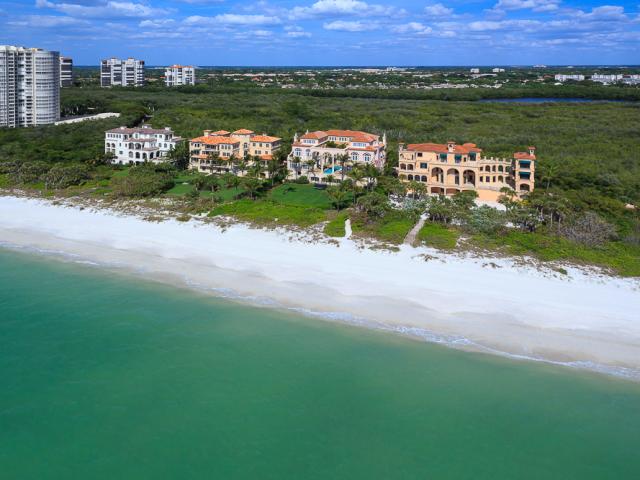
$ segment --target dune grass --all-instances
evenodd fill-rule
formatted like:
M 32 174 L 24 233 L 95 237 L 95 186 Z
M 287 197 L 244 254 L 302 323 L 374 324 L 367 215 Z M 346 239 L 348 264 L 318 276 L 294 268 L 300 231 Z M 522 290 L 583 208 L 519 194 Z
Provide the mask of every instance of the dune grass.
M 326 219 L 326 214 L 323 210 L 316 208 L 291 205 L 283 205 L 266 199 L 252 200 L 244 199 L 233 202 L 223 204 L 217 207 L 210 212 L 209 216 L 231 216 L 241 220 L 259 224 L 270 225 L 290 225 L 302 227 L 307 227 L 318 223 Z
M 448 228 L 439 224 L 431 222 L 426 222 L 424 226 L 418 231 L 417 239 L 425 245 L 434 248 L 446 250 L 450 250 L 455 248 L 459 237 L 459 232 L 452 228 Z

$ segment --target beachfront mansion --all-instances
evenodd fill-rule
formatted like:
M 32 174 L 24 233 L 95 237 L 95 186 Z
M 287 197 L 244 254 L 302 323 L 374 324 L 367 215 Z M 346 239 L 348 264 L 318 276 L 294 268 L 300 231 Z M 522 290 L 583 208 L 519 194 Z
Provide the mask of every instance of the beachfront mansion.
M 170 150 L 176 147 L 183 140 L 180 136 L 175 136 L 171 128 L 167 127 L 163 129 L 154 129 L 147 125 L 143 125 L 142 127 L 134 128 L 121 127 L 105 131 L 105 153 L 112 153 L 114 156 L 112 163 L 117 164 L 137 164 L 149 161 L 155 163 L 159 163 L 166 160 L 166 157 Z
M 310 182 L 326 184 L 329 176 L 335 181 L 340 181 L 342 177 L 348 173 L 354 164 L 370 164 L 381 170 L 385 163 L 386 135 L 381 136 L 361 131 L 341 130 L 320 131 L 308 132 L 298 138 L 297 132 L 293 140 L 292 149 L 287 159 L 288 178 L 296 178 L 306 175 Z
M 265 167 L 268 161 L 272 160 L 275 153 L 281 146 L 281 138 L 258 133 L 245 129 L 241 129 L 233 132 L 222 130 L 212 132 L 206 129 L 202 136 L 191 139 L 189 144 L 190 154 L 189 168 L 204 173 L 225 173 L 230 172 L 243 177 L 247 170 L 252 167 L 258 158 Z
M 396 169 L 400 180 L 407 182 L 416 181 L 425 185 L 428 193 L 451 195 L 466 190 L 476 191 L 480 200 L 497 201 L 502 187 L 509 187 L 519 195 L 526 194 L 534 189 L 535 181 L 535 147 L 528 147 L 527 152 L 517 152 L 510 158 L 483 157 L 482 150 L 472 143 L 458 145 L 454 142 L 450 141 L 445 144 L 425 143 L 419 144 L 399 145 L 398 165 Z

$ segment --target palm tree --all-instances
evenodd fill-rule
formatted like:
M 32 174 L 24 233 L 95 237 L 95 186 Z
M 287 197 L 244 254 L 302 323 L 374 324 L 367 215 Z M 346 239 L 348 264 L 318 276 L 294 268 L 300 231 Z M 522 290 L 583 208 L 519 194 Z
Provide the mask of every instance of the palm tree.
M 353 201 L 355 202 L 357 197 L 357 193 L 359 188 L 359 183 L 364 179 L 364 173 L 363 169 L 359 166 L 355 165 L 349 173 L 348 175 L 352 180 L 352 187 Z
M 380 176 L 380 172 L 373 164 L 368 163 L 364 165 L 364 177 L 368 178 L 368 189 L 371 190 L 375 180 Z
M 558 172 L 558 164 L 552 163 L 553 164 L 548 164 L 546 170 L 541 178 L 542 181 L 546 181 L 546 185 L 545 190 L 548 191 L 551 183 L 556 177 Z
M 256 193 L 261 189 L 262 183 L 259 178 L 251 177 L 246 177 L 242 183 L 244 189 L 249 195 L 252 200 L 255 199 Z
M 342 154 L 338 156 L 338 161 L 341 167 L 341 180 L 344 181 L 345 171 L 345 166 L 348 161 L 349 161 L 349 157 L 348 154 Z
M 327 193 L 337 210 L 341 209 L 347 197 L 347 193 L 341 185 L 339 186 L 332 186 L 327 189 Z
M 329 184 L 333 184 L 334 180 L 334 176 L 330 174 L 325 177 L 326 182 Z
M 305 162 L 309 172 L 313 175 L 315 171 L 316 164 L 315 160 L 312 159 Z

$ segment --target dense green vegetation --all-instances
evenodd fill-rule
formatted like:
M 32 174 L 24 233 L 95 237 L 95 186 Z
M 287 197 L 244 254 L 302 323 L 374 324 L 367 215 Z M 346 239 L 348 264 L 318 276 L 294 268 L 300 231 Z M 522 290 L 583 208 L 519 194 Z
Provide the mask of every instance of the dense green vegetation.
M 504 104 L 471 102 L 470 91 L 331 91 L 260 89 L 229 85 L 219 88 L 204 85 L 167 92 L 165 88 L 121 89 L 76 88 L 63 90 L 63 110 L 73 114 L 107 111 L 122 112 L 122 118 L 29 129 L 0 129 L 0 185 L 55 191 L 63 195 L 126 196 L 144 197 L 164 195 L 184 203 L 190 211 L 210 211 L 215 215 L 231 215 L 256 223 L 306 226 L 328 220 L 325 231 L 330 236 L 344 236 L 344 220 L 351 216 L 354 234 L 371 236 L 392 244 L 400 244 L 424 208 L 431 216 L 417 239 L 436 248 L 454 249 L 459 235 L 469 240 L 457 244 L 496 249 L 516 254 L 527 253 L 543 259 L 562 259 L 608 266 L 625 275 L 638 275 L 640 224 L 638 209 L 625 208 L 626 203 L 640 205 L 640 104 L 627 103 L 555 104 Z M 283 137 L 286 143 L 297 132 L 334 127 L 386 133 L 389 143 L 387 165 L 374 190 L 358 188 L 348 178 L 344 185 L 321 190 L 307 184 L 280 183 L 281 175 L 264 182 L 255 171 L 246 179 L 211 177 L 179 171 L 184 162 L 167 169 L 146 166 L 123 169 L 111 166 L 103 152 L 104 130 L 123 124 L 135 126 L 145 119 L 155 127 L 171 126 L 177 134 L 187 138 L 200 135 L 204 129 L 250 129 Z M 506 214 L 444 199 L 438 202 L 411 198 L 393 176 L 398 142 L 449 141 L 477 143 L 489 156 L 507 156 L 532 144 L 538 148 L 537 189 L 528 201 L 519 206 L 509 204 Z M 602 87 L 579 85 L 561 88 L 570 95 L 596 98 Z M 552 86 L 519 87 L 523 96 L 561 96 Z M 405 208 L 389 208 L 388 195 L 404 198 Z M 449 101 L 429 100 L 447 93 Z M 607 87 L 607 96 L 616 95 L 616 87 Z M 507 89 L 499 89 L 500 96 L 506 96 Z
M 418 233 L 417 239 L 426 245 L 435 248 L 447 250 L 451 250 L 456 247 L 459 236 L 459 232 L 455 229 L 444 226 L 436 223 L 428 222 L 422 227 Z
M 242 220 L 254 222 L 260 224 L 273 224 L 305 227 L 310 226 L 325 220 L 326 216 L 324 211 L 317 208 L 292 205 L 286 205 L 264 200 L 260 201 L 254 201 L 247 199 L 243 199 L 235 202 L 223 204 L 213 209 L 210 214 L 212 216 L 232 216 Z

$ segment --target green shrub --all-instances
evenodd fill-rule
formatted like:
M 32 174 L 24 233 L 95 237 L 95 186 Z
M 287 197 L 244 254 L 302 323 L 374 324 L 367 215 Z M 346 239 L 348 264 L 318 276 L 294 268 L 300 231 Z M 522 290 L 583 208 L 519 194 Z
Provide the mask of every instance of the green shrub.
M 453 228 L 449 228 L 440 224 L 431 222 L 427 222 L 419 231 L 417 237 L 419 241 L 423 242 L 427 246 L 439 249 L 450 250 L 456 247 L 459 236 L 458 231 Z

